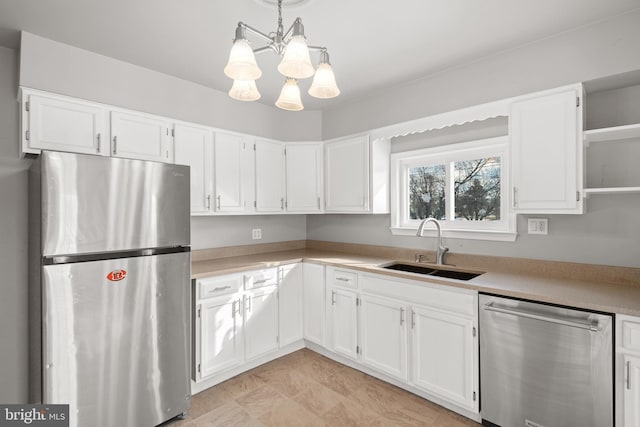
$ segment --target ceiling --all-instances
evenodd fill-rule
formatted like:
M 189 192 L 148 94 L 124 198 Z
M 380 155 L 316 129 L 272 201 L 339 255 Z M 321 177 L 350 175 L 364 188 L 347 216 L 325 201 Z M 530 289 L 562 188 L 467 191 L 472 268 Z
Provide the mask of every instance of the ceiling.
M 342 95 L 331 100 L 317 100 L 306 94 L 311 78 L 300 83 L 306 109 L 321 110 L 364 96 L 371 90 L 398 85 L 562 32 L 603 20 L 640 8 L 640 0 L 400 0 L 396 1 L 368 0 L 311 0 L 296 6 L 283 7 L 285 31 L 297 16 L 302 18 L 309 45 L 327 46 Z M 0 0 L 0 45 L 17 49 L 20 29 L 48 38 L 145 67 L 226 92 L 232 83 L 223 73 L 237 22 L 241 21 L 265 33 L 275 31 L 277 18 L 275 6 L 265 6 L 266 0 Z M 256 57 L 264 75 L 257 83 L 265 104 L 273 105 L 284 80 L 276 70 L 278 59 L 272 52 Z M 312 62 L 317 63 L 317 54 L 312 54 Z M 254 38 L 254 48 L 262 45 Z

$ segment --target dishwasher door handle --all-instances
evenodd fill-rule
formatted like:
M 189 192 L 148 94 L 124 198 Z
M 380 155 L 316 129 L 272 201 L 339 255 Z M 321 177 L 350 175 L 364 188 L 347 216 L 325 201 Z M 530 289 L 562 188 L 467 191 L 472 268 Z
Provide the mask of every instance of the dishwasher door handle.
M 527 318 L 552 323 L 588 330 L 595 332 L 601 331 L 597 322 L 591 323 L 582 322 L 570 320 L 554 317 L 541 315 L 533 313 L 506 308 L 495 306 L 493 302 L 490 302 L 484 305 L 485 310 Z

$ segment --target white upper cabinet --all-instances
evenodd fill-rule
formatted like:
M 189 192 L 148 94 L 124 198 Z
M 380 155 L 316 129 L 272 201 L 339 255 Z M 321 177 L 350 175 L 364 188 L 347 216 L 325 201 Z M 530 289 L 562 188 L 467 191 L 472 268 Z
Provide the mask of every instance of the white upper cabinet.
M 176 124 L 174 128 L 174 153 L 175 163 L 190 166 L 191 200 L 191 213 L 202 213 L 211 212 L 213 208 L 213 131 L 208 128 L 180 124 Z
M 332 141 L 325 144 L 325 176 L 326 181 L 325 192 L 326 202 L 325 211 L 330 212 L 361 213 L 389 213 L 388 187 L 389 177 L 389 140 L 381 140 L 371 144 L 368 135 Z
M 316 143 L 287 143 L 285 152 L 286 162 L 286 208 L 288 212 L 297 213 L 316 213 L 322 211 L 323 180 L 322 176 L 323 168 L 322 144 Z
M 165 118 L 139 113 L 111 111 L 111 156 L 117 157 L 164 162 L 174 162 L 171 154 L 168 122 Z
M 284 212 L 286 203 L 285 196 L 285 148 L 284 144 L 280 142 L 261 139 L 257 139 L 255 143 L 256 210 L 259 212 Z
M 253 143 L 248 141 L 248 138 L 242 135 L 222 132 L 216 132 L 214 144 L 215 198 L 214 202 L 216 212 L 254 212 L 253 190 L 254 178 L 254 160 Z
M 26 153 L 40 154 L 40 150 L 50 150 L 102 155 L 109 156 L 109 139 L 106 126 L 107 120 L 107 110 L 100 105 L 64 97 L 44 96 L 23 90 L 22 106 L 23 114 L 22 151 Z
M 512 200 L 513 210 L 518 213 L 558 213 L 577 214 L 584 213 L 581 194 L 583 185 L 582 168 L 582 85 L 575 85 L 543 93 L 512 103 L 509 121 L 509 133 L 511 142 L 512 158 L 511 164 Z

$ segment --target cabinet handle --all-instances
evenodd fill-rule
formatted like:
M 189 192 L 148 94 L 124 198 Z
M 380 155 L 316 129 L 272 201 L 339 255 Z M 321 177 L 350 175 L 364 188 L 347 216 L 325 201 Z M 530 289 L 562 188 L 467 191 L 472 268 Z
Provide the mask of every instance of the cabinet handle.
M 411 328 L 414 329 L 415 327 L 415 311 L 412 310 L 411 313 Z
M 336 280 L 339 281 L 346 282 L 350 282 L 351 280 L 351 279 L 343 277 L 336 277 Z
M 113 153 L 114 155 L 117 154 L 117 136 L 114 136 L 113 139 Z
M 207 195 L 207 210 L 211 211 L 211 195 Z
M 235 318 L 236 316 L 236 306 L 237 300 L 234 300 L 232 303 L 232 317 Z
M 281 198 L 281 210 L 284 210 L 284 198 Z
M 237 302 L 237 313 L 239 316 L 240 312 L 241 300 L 240 299 L 236 300 Z
M 260 279 L 262 280 L 257 280 L 253 282 L 254 285 L 259 284 L 261 284 L 267 282 L 268 279 Z
M 248 296 L 247 299 L 247 311 L 251 311 L 251 303 L 252 297 Z
M 335 291 L 332 291 L 331 304 L 334 305 L 336 304 L 335 297 Z
M 627 390 L 631 390 L 631 378 L 630 361 L 627 361 L 626 364 L 626 388 Z
M 100 153 L 101 149 L 101 134 L 99 133 L 98 132 L 96 136 L 97 148 L 97 153 Z
M 217 287 L 211 290 L 209 290 L 208 294 L 214 293 L 222 291 L 226 289 L 230 289 L 231 287 L 230 285 L 226 285 L 228 286 Z
M 217 197 L 217 210 L 220 210 L 221 208 L 221 197 L 219 194 Z
M 517 188 L 515 187 L 513 187 L 513 207 L 516 208 L 517 206 Z
M 317 197 L 317 209 L 319 210 L 321 209 L 320 202 L 320 197 Z
M 400 308 L 400 325 L 402 326 L 404 323 L 404 312 L 405 312 L 404 308 Z

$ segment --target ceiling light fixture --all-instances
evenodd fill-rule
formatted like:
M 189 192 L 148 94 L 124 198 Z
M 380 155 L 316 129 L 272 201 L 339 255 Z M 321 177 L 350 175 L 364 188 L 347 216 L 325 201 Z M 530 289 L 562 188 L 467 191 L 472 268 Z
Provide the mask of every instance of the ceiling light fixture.
M 336 97 L 340 94 L 330 62 L 326 47 L 308 46 L 301 18 L 297 18 L 288 30 L 284 32 L 282 22 L 282 0 L 277 0 L 278 10 L 278 30 L 267 35 L 241 22 L 237 26 L 234 41 L 224 73 L 234 81 L 229 94 L 233 99 L 244 101 L 255 101 L 261 96 L 254 81 L 261 77 L 262 73 L 256 62 L 255 55 L 271 50 L 283 58 L 277 68 L 286 79 L 279 98 L 274 104 L 280 108 L 291 111 L 299 111 L 304 108 L 300 96 L 300 90 L 298 86 L 298 80 L 315 76 L 308 92 L 313 97 L 324 99 Z M 247 31 L 267 43 L 267 45 L 256 49 L 252 49 L 247 38 Z M 320 51 L 319 67 L 315 71 L 310 58 L 310 51 Z

